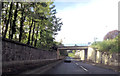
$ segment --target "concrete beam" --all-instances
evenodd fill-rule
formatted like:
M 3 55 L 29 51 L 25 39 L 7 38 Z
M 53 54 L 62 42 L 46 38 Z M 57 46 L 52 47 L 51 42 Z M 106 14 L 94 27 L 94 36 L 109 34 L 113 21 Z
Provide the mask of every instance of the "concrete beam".
M 88 49 L 88 46 L 65 46 L 61 47 L 58 47 L 59 50 L 84 50 Z

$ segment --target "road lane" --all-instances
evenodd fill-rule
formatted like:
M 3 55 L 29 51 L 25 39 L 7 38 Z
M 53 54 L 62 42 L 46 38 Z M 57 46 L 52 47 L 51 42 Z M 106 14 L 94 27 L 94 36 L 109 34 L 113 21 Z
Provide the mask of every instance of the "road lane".
M 93 65 L 81 62 L 77 61 L 73 61 L 76 63 L 80 66 L 81 66 L 87 69 L 89 74 L 118 74 L 112 70 L 108 69 L 107 69 Z
M 85 63 L 73 60 L 71 63 L 69 63 L 63 62 L 56 66 L 44 73 L 45 74 L 117 74 L 117 73 L 111 70 L 99 67 Z
M 63 62 L 58 65 L 59 66 L 54 67 L 43 74 L 87 74 L 83 69 L 79 69 L 81 68 L 77 66 L 77 65 L 72 62 L 70 63 Z

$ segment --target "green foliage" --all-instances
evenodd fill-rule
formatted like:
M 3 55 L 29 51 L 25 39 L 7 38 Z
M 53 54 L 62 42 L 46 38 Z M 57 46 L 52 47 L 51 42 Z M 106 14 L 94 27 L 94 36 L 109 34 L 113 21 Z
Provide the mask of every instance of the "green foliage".
M 75 56 L 76 55 L 72 53 L 68 53 L 68 54 L 69 57 L 73 57 L 74 59 Z
M 111 52 L 109 53 L 117 52 L 115 53 L 120 52 L 120 47 L 119 49 L 120 45 L 120 33 L 118 36 L 113 39 L 105 40 L 101 42 L 95 42 L 90 46 L 101 51 L 106 52 Z
M 55 50 L 56 46 L 57 48 L 58 43 L 53 40 L 56 38 L 54 38 L 58 31 L 60 31 L 62 24 L 61 19 L 56 17 L 56 13 L 55 4 L 54 6 L 53 2 L 2 2 L 2 34 L 3 38 L 8 38 L 12 40 L 21 42 L 35 47 L 49 49 Z
M 73 57 L 74 59 L 76 50 L 72 50 L 72 53 L 68 53 L 69 58 L 70 57 Z
M 76 50 L 72 50 L 72 53 L 75 54 Z

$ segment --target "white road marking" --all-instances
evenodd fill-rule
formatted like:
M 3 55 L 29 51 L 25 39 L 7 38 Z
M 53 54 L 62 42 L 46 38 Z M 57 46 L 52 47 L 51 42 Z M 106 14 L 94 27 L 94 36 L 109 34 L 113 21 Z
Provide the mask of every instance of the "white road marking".
M 79 65 L 77 62 L 76 65 Z
M 96 64 L 91 64 L 94 65 Z
M 80 66 L 84 71 L 89 71 L 87 69 L 82 66 Z M 76 63 L 75 64 L 79 66 L 79 65 L 80 64 Z
M 80 66 L 83 70 L 88 71 L 87 69 L 82 66 Z

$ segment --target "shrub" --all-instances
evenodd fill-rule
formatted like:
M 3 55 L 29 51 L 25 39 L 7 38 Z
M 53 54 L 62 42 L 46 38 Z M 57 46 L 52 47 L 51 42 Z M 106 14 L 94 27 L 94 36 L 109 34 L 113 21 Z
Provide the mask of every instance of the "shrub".
M 113 53 L 114 52 L 120 52 L 120 33 L 118 36 L 113 39 L 106 40 L 99 42 L 95 42 L 90 46 L 93 48 L 97 49 L 101 51 Z

